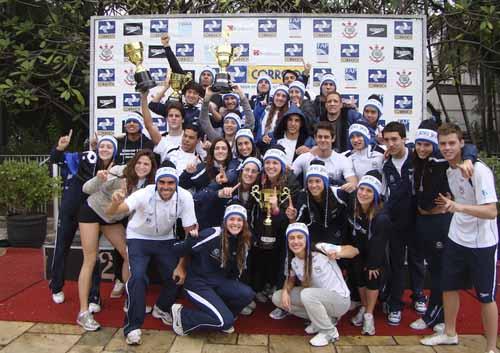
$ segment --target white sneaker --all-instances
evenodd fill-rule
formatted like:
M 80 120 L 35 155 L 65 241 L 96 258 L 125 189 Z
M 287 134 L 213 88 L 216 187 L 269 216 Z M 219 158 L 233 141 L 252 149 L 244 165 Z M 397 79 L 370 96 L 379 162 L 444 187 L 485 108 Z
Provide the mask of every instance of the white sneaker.
M 410 327 L 411 328 L 415 330 L 423 330 L 427 328 L 428 327 L 424 320 L 421 318 L 420 318 L 416 320 L 409 325 Z
M 120 298 L 123 294 L 125 288 L 125 284 L 119 280 L 117 280 L 119 279 L 115 280 L 114 286 L 111 292 L 110 297 L 111 298 Z
M 244 307 L 240 312 L 241 315 L 248 316 L 252 314 L 254 310 L 254 309 L 251 308 L 249 304 L 248 306 Z
M 86 311 L 78 314 L 76 322 L 87 331 L 96 331 L 100 328 L 100 324 L 94 319 L 92 314 L 90 311 Z
M 268 301 L 268 297 L 264 291 L 260 292 L 258 292 L 255 297 L 258 302 L 262 303 L 266 303 Z
M 182 327 L 181 312 L 181 311 L 183 307 L 181 304 L 173 304 L 171 309 L 172 321 L 172 328 L 175 333 L 180 336 L 184 336 L 186 335 Z
M 457 345 L 458 343 L 458 335 L 453 336 L 449 336 L 444 333 L 437 333 L 431 336 L 428 336 L 420 340 L 420 343 L 427 346 L 446 345 Z
M 101 310 L 101 305 L 96 303 L 89 303 L 88 310 L 91 313 L 99 313 Z
M 280 320 L 285 318 L 289 313 L 286 311 L 280 308 L 275 308 L 269 315 L 272 319 L 276 320 Z
M 363 315 L 364 315 L 366 311 L 366 307 L 363 306 L 362 305 L 356 315 L 354 315 L 351 319 L 351 323 L 355 326 L 359 327 L 363 325 Z
M 54 303 L 59 304 L 63 303 L 65 300 L 65 296 L 63 291 L 60 291 L 60 292 L 52 294 L 52 299 Z
M 305 332 L 310 335 L 315 334 L 319 332 L 319 329 L 311 323 L 312 324 L 310 324 L 305 328 Z
M 153 307 L 151 306 L 146 305 L 145 308 L 145 314 L 149 314 L 152 313 L 153 309 Z M 124 304 L 123 310 L 126 314 L 128 311 L 128 309 L 126 301 Z
M 172 324 L 172 317 L 170 313 L 162 311 L 160 308 L 155 305 L 154 305 L 152 313 L 152 316 L 157 319 L 161 319 L 162 322 L 166 325 L 171 326 Z
M 437 324 L 433 327 L 433 331 L 437 333 L 444 333 L 445 329 L 445 325 L 444 323 L 440 323 L 438 324 Z
M 317 347 L 327 346 L 330 342 L 334 342 L 338 340 L 339 339 L 339 335 L 338 331 L 335 326 L 331 331 L 325 332 L 320 332 L 309 341 L 312 346 Z
M 136 329 L 131 331 L 127 334 L 126 341 L 126 343 L 129 345 L 140 345 L 141 343 L 141 335 L 142 333 L 140 329 Z
M 255 310 L 257 306 L 256 302 L 255 301 L 251 301 L 248 305 L 248 307 L 252 309 L 253 310 Z
M 233 326 L 229 327 L 229 328 L 225 330 L 221 330 L 221 332 L 227 334 L 231 334 L 235 332 L 235 330 L 234 326 Z
M 362 335 L 367 335 L 371 336 L 375 335 L 375 330 L 374 319 L 373 314 L 367 313 L 366 312 L 363 316 L 363 325 L 362 332 L 361 330 Z
M 351 311 L 356 309 L 361 306 L 362 306 L 362 303 L 359 301 L 351 301 L 350 306 L 348 311 Z

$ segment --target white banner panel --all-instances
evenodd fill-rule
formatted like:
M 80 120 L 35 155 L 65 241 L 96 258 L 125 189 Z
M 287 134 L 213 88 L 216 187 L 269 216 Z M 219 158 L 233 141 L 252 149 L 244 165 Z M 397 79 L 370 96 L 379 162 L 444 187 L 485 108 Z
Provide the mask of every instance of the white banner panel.
M 311 76 L 307 88 L 313 95 L 318 93 L 321 76 L 329 71 L 336 76 L 337 89 L 345 99 L 353 99 L 361 109 L 370 94 L 379 94 L 383 99 L 384 106 L 382 119 L 385 123 L 395 120 L 405 123 L 411 139 L 426 110 L 425 70 L 425 39 L 426 33 L 425 16 L 400 17 L 396 16 L 324 15 L 243 14 L 239 15 L 198 15 L 192 17 L 181 15 L 157 16 L 92 17 L 91 46 L 90 118 L 91 134 L 95 129 L 101 134 L 122 132 L 122 121 L 129 111 L 139 110 L 139 94 L 134 91 L 134 66 L 125 57 L 123 47 L 125 43 L 140 41 L 144 44 L 144 65 L 149 69 L 155 80 L 163 81 L 169 68 L 160 40 L 161 34 L 167 32 L 171 35 L 171 46 L 184 70 L 193 70 L 196 78 L 206 64 L 217 70 L 214 48 L 223 42 L 222 33 L 225 28 L 231 30 L 230 43 L 241 48 L 242 54 L 229 68 L 233 81 L 241 85 L 249 96 L 255 93 L 255 82 L 260 73 L 268 73 L 275 83 L 281 83 L 281 71 L 286 68 L 303 70 L 303 60 L 312 64 Z M 163 129 L 165 124 L 157 116 L 156 120 Z

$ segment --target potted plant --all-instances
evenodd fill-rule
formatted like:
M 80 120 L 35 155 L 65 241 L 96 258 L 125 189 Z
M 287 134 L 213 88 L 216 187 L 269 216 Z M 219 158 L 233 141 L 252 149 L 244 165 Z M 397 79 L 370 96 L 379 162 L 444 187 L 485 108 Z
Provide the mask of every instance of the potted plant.
M 8 240 L 11 246 L 20 247 L 41 247 L 45 239 L 47 231 L 47 214 L 40 214 L 38 210 L 49 201 L 60 191 L 60 179 L 51 177 L 47 165 L 39 165 L 37 162 L 5 161 L 0 166 L 0 208 L 6 213 L 7 231 Z

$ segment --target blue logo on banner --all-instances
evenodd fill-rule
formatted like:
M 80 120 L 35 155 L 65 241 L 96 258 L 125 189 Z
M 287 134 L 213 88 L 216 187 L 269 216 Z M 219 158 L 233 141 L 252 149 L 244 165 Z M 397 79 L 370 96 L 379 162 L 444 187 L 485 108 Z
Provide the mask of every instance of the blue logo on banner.
M 357 94 L 343 94 L 341 95 L 343 103 L 351 103 L 351 100 L 357 106 L 359 106 L 359 95 Z
M 341 44 L 341 58 L 359 58 L 359 44 Z
M 181 57 L 193 57 L 194 55 L 194 43 L 179 43 L 177 44 L 176 45 L 176 56 Z
M 400 110 L 405 109 L 413 109 L 413 98 L 412 96 L 402 95 L 396 95 L 394 98 L 394 108 Z
M 413 23 L 410 21 L 395 21 L 394 28 L 394 33 L 397 35 L 411 35 L 413 31 Z
M 150 23 L 150 32 L 153 33 L 167 33 L 168 31 L 168 20 L 164 19 L 165 20 L 151 20 Z
M 98 82 L 114 82 L 115 80 L 115 69 L 98 69 L 97 78 L 98 78 Z
M 317 43 L 316 50 L 317 55 L 329 55 L 329 44 L 327 43 Z
M 357 69 L 355 68 L 345 68 L 345 81 L 357 81 Z
M 313 20 L 313 32 L 316 33 L 331 33 L 332 31 L 332 21 L 328 19 L 315 19 L 317 20 Z
M 97 120 L 97 130 L 100 131 L 114 131 L 114 118 L 112 117 L 98 117 Z
M 277 32 L 277 20 L 275 19 L 259 19 L 258 22 L 258 32 L 261 33 L 270 33 Z
M 160 132 L 164 132 L 168 130 L 167 129 L 166 122 L 164 118 L 153 117 L 152 120 L 154 125 L 156 125 L 156 126 Z
M 203 32 L 206 33 L 221 33 L 222 31 L 222 20 L 220 19 L 205 19 L 203 23 Z
M 116 21 L 99 21 L 98 24 L 98 34 L 102 34 L 106 35 L 115 34 L 116 29 L 115 22 Z
M 165 81 L 167 73 L 167 69 L 165 68 L 150 68 L 150 73 L 153 79 L 158 82 L 159 81 Z
M 407 132 L 409 132 L 410 128 L 410 119 L 406 118 L 402 118 L 398 119 L 398 121 L 399 122 L 405 126 Z
M 123 96 L 123 106 L 126 107 L 139 107 L 140 105 L 140 94 L 138 93 L 124 93 Z
M 303 56 L 303 44 L 301 43 L 285 43 L 284 48 L 284 53 L 285 57 L 299 57 Z
M 297 17 L 291 17 L 293 18 L 289 18 L 289 30 L 301 31 L 301 19 Z
M 237 66 L 229 66 L 227 70 L 231 77 L 233 82 L 236 83 L 246 83 L 247 81 L 247 66 L 239 65 L 241 66 L 235 65 Z
M 371 83 L 387 83 L 387 70 L 383 69 L 369 69 L 368 72 L 368 82 Z
M 249 57 L 249 43 L 232 43 L 231 46 L 233 48 L 239 48 L 240 54 L 239 56 L 242 57 Z
M 319 83 L 324 75 L 328 73 L 332 74 L 332 69 L 330 68 L 313 68 L 313 81 Z

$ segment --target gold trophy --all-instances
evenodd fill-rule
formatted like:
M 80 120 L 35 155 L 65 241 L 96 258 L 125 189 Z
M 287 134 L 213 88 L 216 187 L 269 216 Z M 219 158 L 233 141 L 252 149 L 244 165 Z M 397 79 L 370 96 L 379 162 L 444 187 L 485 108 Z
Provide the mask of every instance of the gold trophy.
M 125 54 L 131 63 L 133 63 L 136 67 L 135 71 L 134 78 L 137 84 L 135 88 L 137 92 L 138 91 L 143 93 L 156 86 L 156 83 L 153 79 L 150 73 L 142 64 L 144 59 L 143 52 L 144 47 L 142 42 L 132 42 L 124 45 Z
M 168 99 L 169 100 L 181 101 L 182 91 L 185 86 L 188 82 L 192 81 L 192 77 L 191 73 L 184 74 L 178 73 L 170 72 L 169 77 L 169 82 L 171 89 L 172 87 L 173 92 Z
M 271 209 L 270 198 L 274 195 L 275 191 L 274 189 L 260 189 L 259 185 L 254 185 L 251 190 L 251 195 L 257 202 L 262 209 L 266 209 L 267 215 L 263 222 L 264 226 L 271 226 L 272 224 L 271 213 Z M 286 199 L 290 196 L 290 189 L 287 187 L 283 187 L 281 191 L 278 196 L 278 205 L 282 203 Z
M 216 92 L 227 93 L 232 92 L 230 75 L 227 71 L 227 67 L 241 54 L 239 48 L 233 48 L 229 42 L 230 30 L 227 28 L 223 30 L 224 43 L 217 46 L 215 50 L 215 54 L 217 62 L 220 68 L 220 72 L 215 75 L 214 83 L 212 86 L 212 91 Z

